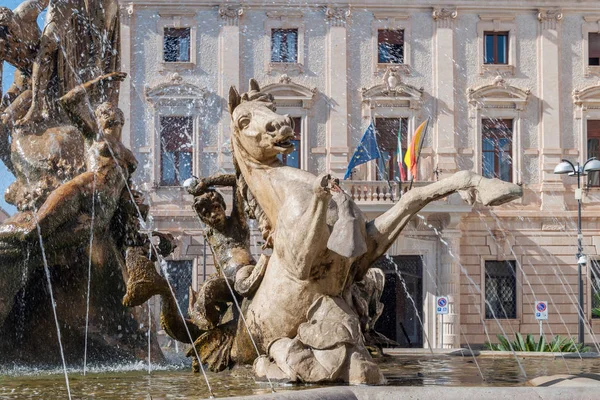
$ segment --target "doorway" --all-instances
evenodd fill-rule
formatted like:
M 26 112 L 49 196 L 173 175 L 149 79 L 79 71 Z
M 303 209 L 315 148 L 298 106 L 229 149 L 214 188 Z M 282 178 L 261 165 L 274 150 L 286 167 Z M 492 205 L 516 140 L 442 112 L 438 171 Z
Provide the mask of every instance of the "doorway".
M 423 321 L 423 264 L 422 257 L 418 255 L 399 255 L 401 256 L 383 257 L 376 263 L 385 273 L 386 279 L 381 301 L 384 305 L 384 309 L 375 326 L 375 330 L 400 344 L 400 347 L 409 347 L 421 348 L 423 344 L 423 328 L 420 321 Z

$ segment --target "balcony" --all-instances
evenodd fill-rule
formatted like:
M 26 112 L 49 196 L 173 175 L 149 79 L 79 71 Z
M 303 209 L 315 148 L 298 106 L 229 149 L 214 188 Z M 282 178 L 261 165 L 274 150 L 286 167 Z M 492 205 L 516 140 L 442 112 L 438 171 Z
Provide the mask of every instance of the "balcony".
M 339 185 L 350 195 L 356 204 L 365 212 L 384 212 L 400 199 L 401 193 L 406 191 L 410 185 L 409 181 L 401 184 L 398 182 L 376 181 L 342 180 Z M 463 201 L 458 194 L 455 194 L 434 202 L 425 207 L 424 212 L 467 212 L 471 210 L 471 207 Z M 412 188 L 423 187 L 433 182 L 422 181 L 424 182 L 414 182 Z

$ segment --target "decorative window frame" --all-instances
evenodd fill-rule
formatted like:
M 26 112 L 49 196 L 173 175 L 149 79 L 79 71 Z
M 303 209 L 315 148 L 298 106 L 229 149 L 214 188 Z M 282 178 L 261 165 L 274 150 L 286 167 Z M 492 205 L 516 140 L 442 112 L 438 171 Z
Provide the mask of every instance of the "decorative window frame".
M 475 158 L 474 162 L 475 170 L 478 174 L 482 174 L 482 119 L 492 118 L 495 119 L 513 119 L 513 130 L 512 157 L 513 161 L 512 178 L 512 182 L 517 183 L 522 183 L 522 162 L 524 151 L 522 148 L 522 112 L 525 111 L 530 95 L 530 90 L 525 90 L 506 84 L 502 77 L 497 77 L 492 84 L 482 86 L 474 89 L 472 88 L 468 90 L 468 101 L 470 105 L 470 118 L 475 120 L 475 129 L 474 152 Z
M 374 19 L 372 22 L 372 56 L 373 74 L 376 76 L 390 68 L 397 68 L 399 72 L 405 75 L 409 75 L 411 70 L 411 23 L 409 14 L 389 12 L 373 12 Z M 378 63 L 378 31 L 383 29 L 394 30 L 404 30 L 404 64 L 384 63 Z
M 517 25 L 514 21 L 516 16 L 507 14 L 488 14 L 479 16 L 480 20 L 477 24 L 478 67 L 480 75 L 490 73 L 496 75 L 500 75 L 508 73 L 514 75 L 518 64 L 517 55 Z M 483 62 L 484 56 L 484 32 L 508 32 L 508 64 L 486 64 Z
M 391 87 L 387 81 L 385 84 L 376 85 L 368 89 L 364 88 L 361 89 L 362 101 L 362 115 L 365 120 L 373 120 L 376 118 L 408 118 L 408 143 L 412 138 L 412 134 L 415 130 L 419 121 L 423 100 L 424 88 L 418 89 L 410 85 L 398 81 L 395 86 Z M 372 161 L 367 163 L 366 180 L 376 180 L 376 163 Z M 386 77 L 394 74 L 386 72 Z
M 580 90 L 574 90 L 573 95 L 575 126 L 579 126 L 580 137 L 579 138 L 579 149 L 580 159 L 586 159 L 587 153 L 587 122 L 589 119 L 600 120 L 600 82 L 599 84 L 590 86 Z M 595 190 L 600 190 L 597 188 L 589 188 Z
M 312 115 L 312 107 L 317 96 L 318 91 L 316 87 L 312 89 L 296 83 L 293 83 L 287 75 L 283 75 L 278 83 L 268 84 L 261 88 L 261 91 L 273 95 L 278 113 L 283 114 L 287 114 L 291 117 L 300 117 L 302 122 L 301 131 L 301 142 L 300 161 L 301 169 L 308 170 L 309 162 L 310 143 L 309 128 L 309 120 Z
M 161 165 L 160 160 L 160 118 L 173 116 L 192 117 L 193 121 L 192 147 L 194 153 L 192 159 L 192 174 L 200 176 L 200 168 L 199 159 L 201 151 L 200 128 L 200 120 L 208 94 L 207 90 L 185 82 L 176 72 L 170 81 L 160 84 L 152 88 L 146 88 L 145 95 L 154 112 L 150 128 L 153 133 L 150 137 L 150 144 L 149 149 L 139 149 L 152 154 L 153 165 L 151 179 L 154 188 L 180 188 L 176 186 L 160 186 Z
M 183 10 L 180 11 L 170 10 L 159 11 L 159 18 L 157 22 L 157 29 L 160 40 L 160 50 L 157 55 L 158 59 L 157 61 L 160 66 L 161 71 L 175 71 L 188 70 L 194 68 L 196 64 L 197 43 L 197 23 L 195 19 L 195 12 Z M 165 28 L 190 28 L 190 62 L 168 62 L 164 61 L 164 32 Z
M 267 19 L 264 24 L 265 34 L 265 70 L 269 74 L 273 72 L 287 73 L 294 72 L 299 74 L 304 72 L 305 58 L 305 29 L 304 16 L 302 12 L 293 10 L 287 11 L 270 11 L 266 13 Z M 297 58 L 297 62 L 293 63 L 287 63 L 271 62 L 272 38 L 272 29 L 298 29 Z
M 589 66 L 589 33 L 600 33 L 600 15 L 597 14 L 595 15 L 584 16 L 584 22 L 582 25 L 582 34 L 583 38 L 582 43 L 583 49 L 583 59 L 584 75 L 585 77 L 596 76 L 600 76 L 600 66 Z

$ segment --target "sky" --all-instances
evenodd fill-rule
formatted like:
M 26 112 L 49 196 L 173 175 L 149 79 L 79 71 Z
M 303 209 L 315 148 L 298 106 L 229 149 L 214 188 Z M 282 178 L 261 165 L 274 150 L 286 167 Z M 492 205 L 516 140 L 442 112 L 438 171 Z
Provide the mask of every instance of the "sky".
M 4 199 L 4 194 L 7 187 L 16 179 L 1 161 L 0 164 L 0 207 L 10 214 L 16 213 L 16 208 L 13 206 L 6 203 Z M 3 93 L 9 88 L 13 81 L 13 77 L 15 68 L 5 62 L 2 72 L 2 89 Z M 0 0 L 0 5 L 14 10 L 21 2 L 17 0 Z M 45 12 L 38 17 L 38 24 L 42 27 L 45 17 Z

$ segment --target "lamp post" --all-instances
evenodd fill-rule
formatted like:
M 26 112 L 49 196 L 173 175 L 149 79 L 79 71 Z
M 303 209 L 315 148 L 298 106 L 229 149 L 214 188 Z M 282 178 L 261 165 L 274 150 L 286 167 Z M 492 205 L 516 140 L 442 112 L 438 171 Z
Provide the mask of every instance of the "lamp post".
M 585 162 L 581 167 L 578 161 L 576 165 L 569 161 L 564 159 L 554 168 L 554 174 L 566 174 L 577 177 L 577 189 L 575 193 L 575 197 L 578 203 L 578 234 L 577 238 L 578 242 L 578 248 L 576 256 L 578 267 L 578 343 L 584 344 L 584 321 L 583 302 L 584 304 L 583 293 L 582 266 L 586 265 L 587 259 L 583 252 L 583 246 L 582 242 L 583 238 L 581 227 L 581 201 L 582 197 L 581 180 L 581 176 L 586 176 L 589 172 L 600 171 L 600 161 L 593 157 Z

